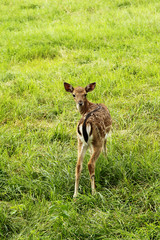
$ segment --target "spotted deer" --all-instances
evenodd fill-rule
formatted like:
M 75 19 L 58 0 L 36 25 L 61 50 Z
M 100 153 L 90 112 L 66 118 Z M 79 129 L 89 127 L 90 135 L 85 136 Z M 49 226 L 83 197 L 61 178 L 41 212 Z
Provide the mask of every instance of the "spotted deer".
M 80 176 L 82 169 L 83 160 L 86 152 L 89 147 L 91 155 L 88 165 L 88 169 L 90 174 L 91 184 L 92 196 L 95 192 L 95 164 L 102 150 L 103 150 L 106 155 L 106 148 L 107 136 L 111 128 L 112 122 L 110 114 L 108 108 L 103 104 L 96 104 L 91 102 L 87 100 L 87 93 L 94 90 L 96 84 L 95 82 L 88 85 L 84 88 L 80 87 L 73 88 L 73 86 L 65 82 L 64 83 L 64 87 L 66 91 L 72 93 L 73 96 L 76 103 L 77 108 L 82 116 L 79 122 L 77 127 L 78 147 L 78 160 L 76 165 L 75 176 L 75 188 L 73 198 L 77 197 Z

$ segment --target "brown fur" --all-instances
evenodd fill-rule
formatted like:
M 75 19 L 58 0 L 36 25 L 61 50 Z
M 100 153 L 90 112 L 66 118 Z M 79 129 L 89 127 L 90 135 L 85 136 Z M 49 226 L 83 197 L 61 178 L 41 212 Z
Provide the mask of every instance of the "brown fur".
M 91 181 L 92 194 L 96 193 L 95 192 L 95 182 L 94 178 L 95 174 L 95 165 L 98 158 L 103 148 L 105 154 L 106 152 L 106 141 L 105 137 L 109 132 L 111 128 L 112 122 L 110 114 L 108 108 L 103 104 L 94 104 L 87 100 L 86 96 L 88 92 L 94 90 L 96 83 L 89 84 L 86 88 L 79 87 L 73 88 L 69 83 L 64 83 L 64 86 L 67 91 L 72 93 L 78 109 L 82 116 L 78 124 L 77 132 L 78 140 L 78 159 L 76 167 L 75 175 L 75 188 L 74 197 L 76 197 L 78 193 L 78 188 L 80 176 L 82 169 L 82 165 L 84 156 L 88 147 L 90 148 L 91 152 L 91 157 L 88 163 L 88 167 L 90 175 Z M 89 126 L 88 142 L 85 142 L 82 130 L 80 130 L 80 126 L 82 126 L 89 112 L 91 114 L 86 121 L 85 127 Z M 92 113 L 90 112 L 95 111 Z

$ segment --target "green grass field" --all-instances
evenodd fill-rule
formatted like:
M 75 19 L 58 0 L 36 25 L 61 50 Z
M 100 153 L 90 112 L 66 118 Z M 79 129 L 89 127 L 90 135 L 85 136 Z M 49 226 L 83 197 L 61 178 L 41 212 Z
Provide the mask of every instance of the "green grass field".
M 160 158 L 159 154 L 160 142 L 160 40 L 160 0 L 85 0 L 81 1 L 73 0 L 59 0 L 55 1 L 47 0 L 0 0 L 0 157 L 0 239 L 29 240 L 57 240 L 61 239 L 74 240 L 112 240 L 116 239 L 155 240 L 160 239 Z M 71 95 L 66 93 L 63 86 L 64 81 L 68 82 L 75 86 L 85 86 L 93 81 L 97 83 L 96 89 L 87 96 L 89 100 L 96 103 L 105 103 L 109 109 L 113 120 L 113 127 L 112 134 L 108 141 L 108 158 L 101 154 L 96 166 L 96 182 L 97 192 L 96 196 L 91 196 L 90 182 L 87 164 L 89 157 L 89 152 L 86 156 L 80 183 L 80 194 L 76 201 L 72 199 L 74 188 L 74 176 L 77 154 L 76 126 L 80 117 Z

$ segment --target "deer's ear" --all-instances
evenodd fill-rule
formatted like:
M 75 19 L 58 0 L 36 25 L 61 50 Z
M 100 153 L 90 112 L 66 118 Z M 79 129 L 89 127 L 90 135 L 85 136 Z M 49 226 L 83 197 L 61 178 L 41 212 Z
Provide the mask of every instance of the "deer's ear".
M 86 89 L 85 87 L 86 92 L 88 92 L 93 91 L 96 85 L 96 82 L 92 83 L 86 86 Z
M 71 92 L 71 94 L 74 90 L 75 89 L 71 86 L 73 85 L 67 84 L 69 83 L 64 82 L 64 87 L 67 92 Z

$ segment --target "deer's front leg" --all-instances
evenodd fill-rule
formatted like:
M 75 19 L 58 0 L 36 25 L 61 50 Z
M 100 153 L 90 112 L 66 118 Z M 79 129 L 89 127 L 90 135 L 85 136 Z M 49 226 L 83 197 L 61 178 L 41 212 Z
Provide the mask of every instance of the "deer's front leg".
M 79 184 L 80 174 L 81 174 L 83 161 L 87 148 L 87 145 L 84 145 L 79 139 L 78 142 L 78 160 L 76 165 L 75 174 L 75 188 L 73 197 L 75 197 L 73 198 L 77 197 Z

